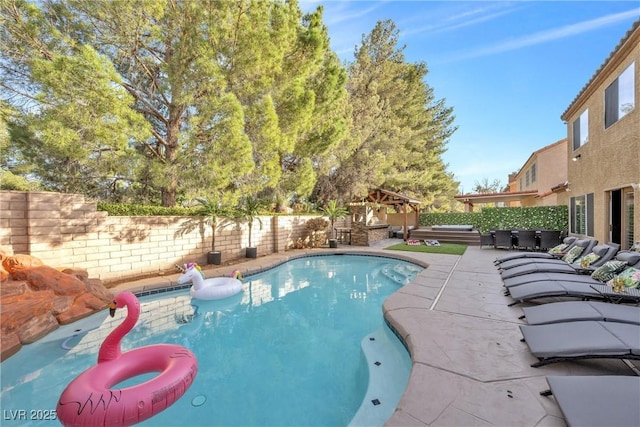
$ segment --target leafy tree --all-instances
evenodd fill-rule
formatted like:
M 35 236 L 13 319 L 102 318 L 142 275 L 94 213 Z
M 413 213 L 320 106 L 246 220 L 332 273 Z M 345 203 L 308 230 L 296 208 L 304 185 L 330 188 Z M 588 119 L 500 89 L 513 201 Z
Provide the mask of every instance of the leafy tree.
M 38 166 L 37 174 L 43 174 L 51 189 L 104 195 L 108 189 L 112 197 L 125 193 L 146 200 L 158 197 L 165 207 L 204 191 L 238 194 L 250 192 L 308 193 L 315 180 L 308 158 L 328 151 L 341 139 L 345 120 L 331 103 L 345 99 L 345 72 L 330 49 L 326 27 L 322 23 L 322 9 L 303 17 L 296 1 L 241 0 L 236 2 L 204 1 L 108 1 L 79 0 L 30 3 L 23 0 L 6 0 L 1 10 L 2 85 L 10 103 L 20 107 L 28 141 L 19 148 Z
M 237 13 L 233 15 L 231 30 L 235 36 L 233 62 L 229 70 L 228 78 L 244 109 L 246 120 L 245 131 L 253 145 L 253 159 L 256 166 L 250 179 L 252 190 L 282 200 L 309 196 L 316 181 L 314 162 L 334 148 L 342 140 L 345 130 L 345 114 L 347 96 L 345 88 L 346 73 L 335 54 L 330 51 L 327 29 L 322 22 L 322 8 L 303 17 L 295 1 L 282 4 L 275 2 L 238 2 Z
M 339 158 L 339 166 L 320 185 L 325 187 L 318 192 L 320 199 L 322 191 L 348 190 L 351 196 L 363 195 L 371 188 L 380 186 L 424 198 L 440 189 L 447 189 L 454 183 L 440 157 L 448 139 L 454 131 L 452 109 L 445 106 L 444 100 L 436 100 L 432 89 L 424 81 L 427 74 L 426 65 L 422 63 L 412 64 L 406 62 L 402 48 L 397 47 L 399 34 L 392 21 L 380 21 L 356 50 L 354 63 L 349 66 L 348 90 L 351 110 L 351 130 L 343 150 L 336 154 Z
M 47 15 L 35 5 L 21 1 L 6 1 L 0 11 L 0 49 L 3 53 L 0 80 L 4 101 L 21 110 L 21 116 L 14 121 L 11 142 L 13 147 L 32 163 L 31 173 L 39 176 L 47 188 L 63 192 L 76 191 L 99 196 L 102 189 L 127 173 L 134 155 L 129 146 L 130 139 L 147 135 L 148 129 L 141 116 L 129 108 L 133 100 L 119 84 L 120 78 L 111 64 L 90 46 L 79 44 L 57 30 Z
M 484 177 L 479 181 L 475 181 L 472 190 L 473 193 L 485 194 L 494 193 L 498 193 L 502 191 L 503 185 L 499 179 L 495 179 L 490 182 L 488 178 Z

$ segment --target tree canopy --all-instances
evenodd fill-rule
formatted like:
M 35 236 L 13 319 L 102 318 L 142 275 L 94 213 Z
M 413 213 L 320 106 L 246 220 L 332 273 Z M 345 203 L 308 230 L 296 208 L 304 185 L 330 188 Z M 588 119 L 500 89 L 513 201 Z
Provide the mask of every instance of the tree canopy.
M 397 43 L 399 33 L 391 21 L 379 22 L 369 35 L 364 36 L 352 63 L 343 65 L 331 50 L 321 8 L 303 15 L 296 1 L 251 0 L 227 1 L 142 0 L 138 1 L 50 0 L 44 1 L 4 0 L 0 6 L 0 114 L 0 164 L 6 173 L 36 181 L 43 189 L 81 193 L 108 201 L 132 201 L 169 206 L 193 197 L 210 197 L 231 205 L 247 194 L 270 200 L 274 206 L 313 201 L 346 200 L 366 193 L 370 187 L 381 186 L 441 205 L 456 192 L 457 182 L 440 159 L 455 128 L 453 110 L 436 97 L 426 82 L 427 65 L 407 63 Z

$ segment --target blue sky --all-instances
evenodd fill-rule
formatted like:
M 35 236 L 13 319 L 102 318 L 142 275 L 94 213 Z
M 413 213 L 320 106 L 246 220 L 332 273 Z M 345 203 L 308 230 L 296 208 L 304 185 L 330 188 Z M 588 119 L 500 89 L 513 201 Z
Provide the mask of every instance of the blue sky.
M 560 117 L 580 91 L 640 16 L 640 0 L 620 1 L 315 1 L 299 0 L 303 11 L 313 10 L 321 4 L 324 9 L 324 22 L 328 26 L 332 49 L 345 61 L 353 62 L 355 46 L 360 44 L 363 35 L 369 34 L 378 21 L 392 19 L 400 32 L 400 45 L 406 45 L 404 52 L 407 62 L 425 62 L 429 70 L 426 81 L 434 90 L 437 99 L 445 98 L 447 106 L 453 107 L 458 129 L 450 140 L 443 159 L 460 184 L 460 192 L 470 193 L 476 182 L 500 180 L 505 186 L 509 173 L 517 171 L 534 151 L 566 137 L 567 129 Z

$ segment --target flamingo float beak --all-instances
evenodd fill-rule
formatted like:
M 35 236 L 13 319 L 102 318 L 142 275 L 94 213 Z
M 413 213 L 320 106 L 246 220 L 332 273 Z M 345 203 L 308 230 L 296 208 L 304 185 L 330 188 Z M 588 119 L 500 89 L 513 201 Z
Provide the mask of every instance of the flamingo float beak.
M 110 317 L 114 317 L 115 316 L 116 306 L 116 302 L 114 301 L 109 304 L 109 313 Z

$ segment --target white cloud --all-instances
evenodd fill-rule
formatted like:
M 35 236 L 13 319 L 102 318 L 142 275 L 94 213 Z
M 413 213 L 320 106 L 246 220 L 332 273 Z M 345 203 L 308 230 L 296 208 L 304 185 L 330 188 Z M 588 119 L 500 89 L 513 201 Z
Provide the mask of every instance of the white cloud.
M 480 48 L 448 57 L 444 62 L 450 62 L 502 53 L 557 40 L 589 32 L 626 20 L 640 16 L 640 9 L 636 8 L 628 11 L 604 16 L 599 18 L 536 33 L 486 47 Z
M 402 37 L 428 32 L 429 33 L 438 33 L 451 31 L 489 21 L 510 13 L 518 9 L 512 8 L 510 3 L 504 3 L 492 4 L 488 6 L 471 9 L 465 9 L 459 13 L 450 15 L 451 9 L 448 8 L 440 13 L 446 15 L 440 19 L 436 16 L 433 20 L 435 23 L 419 27 L 406 29 L 400 32 Z

